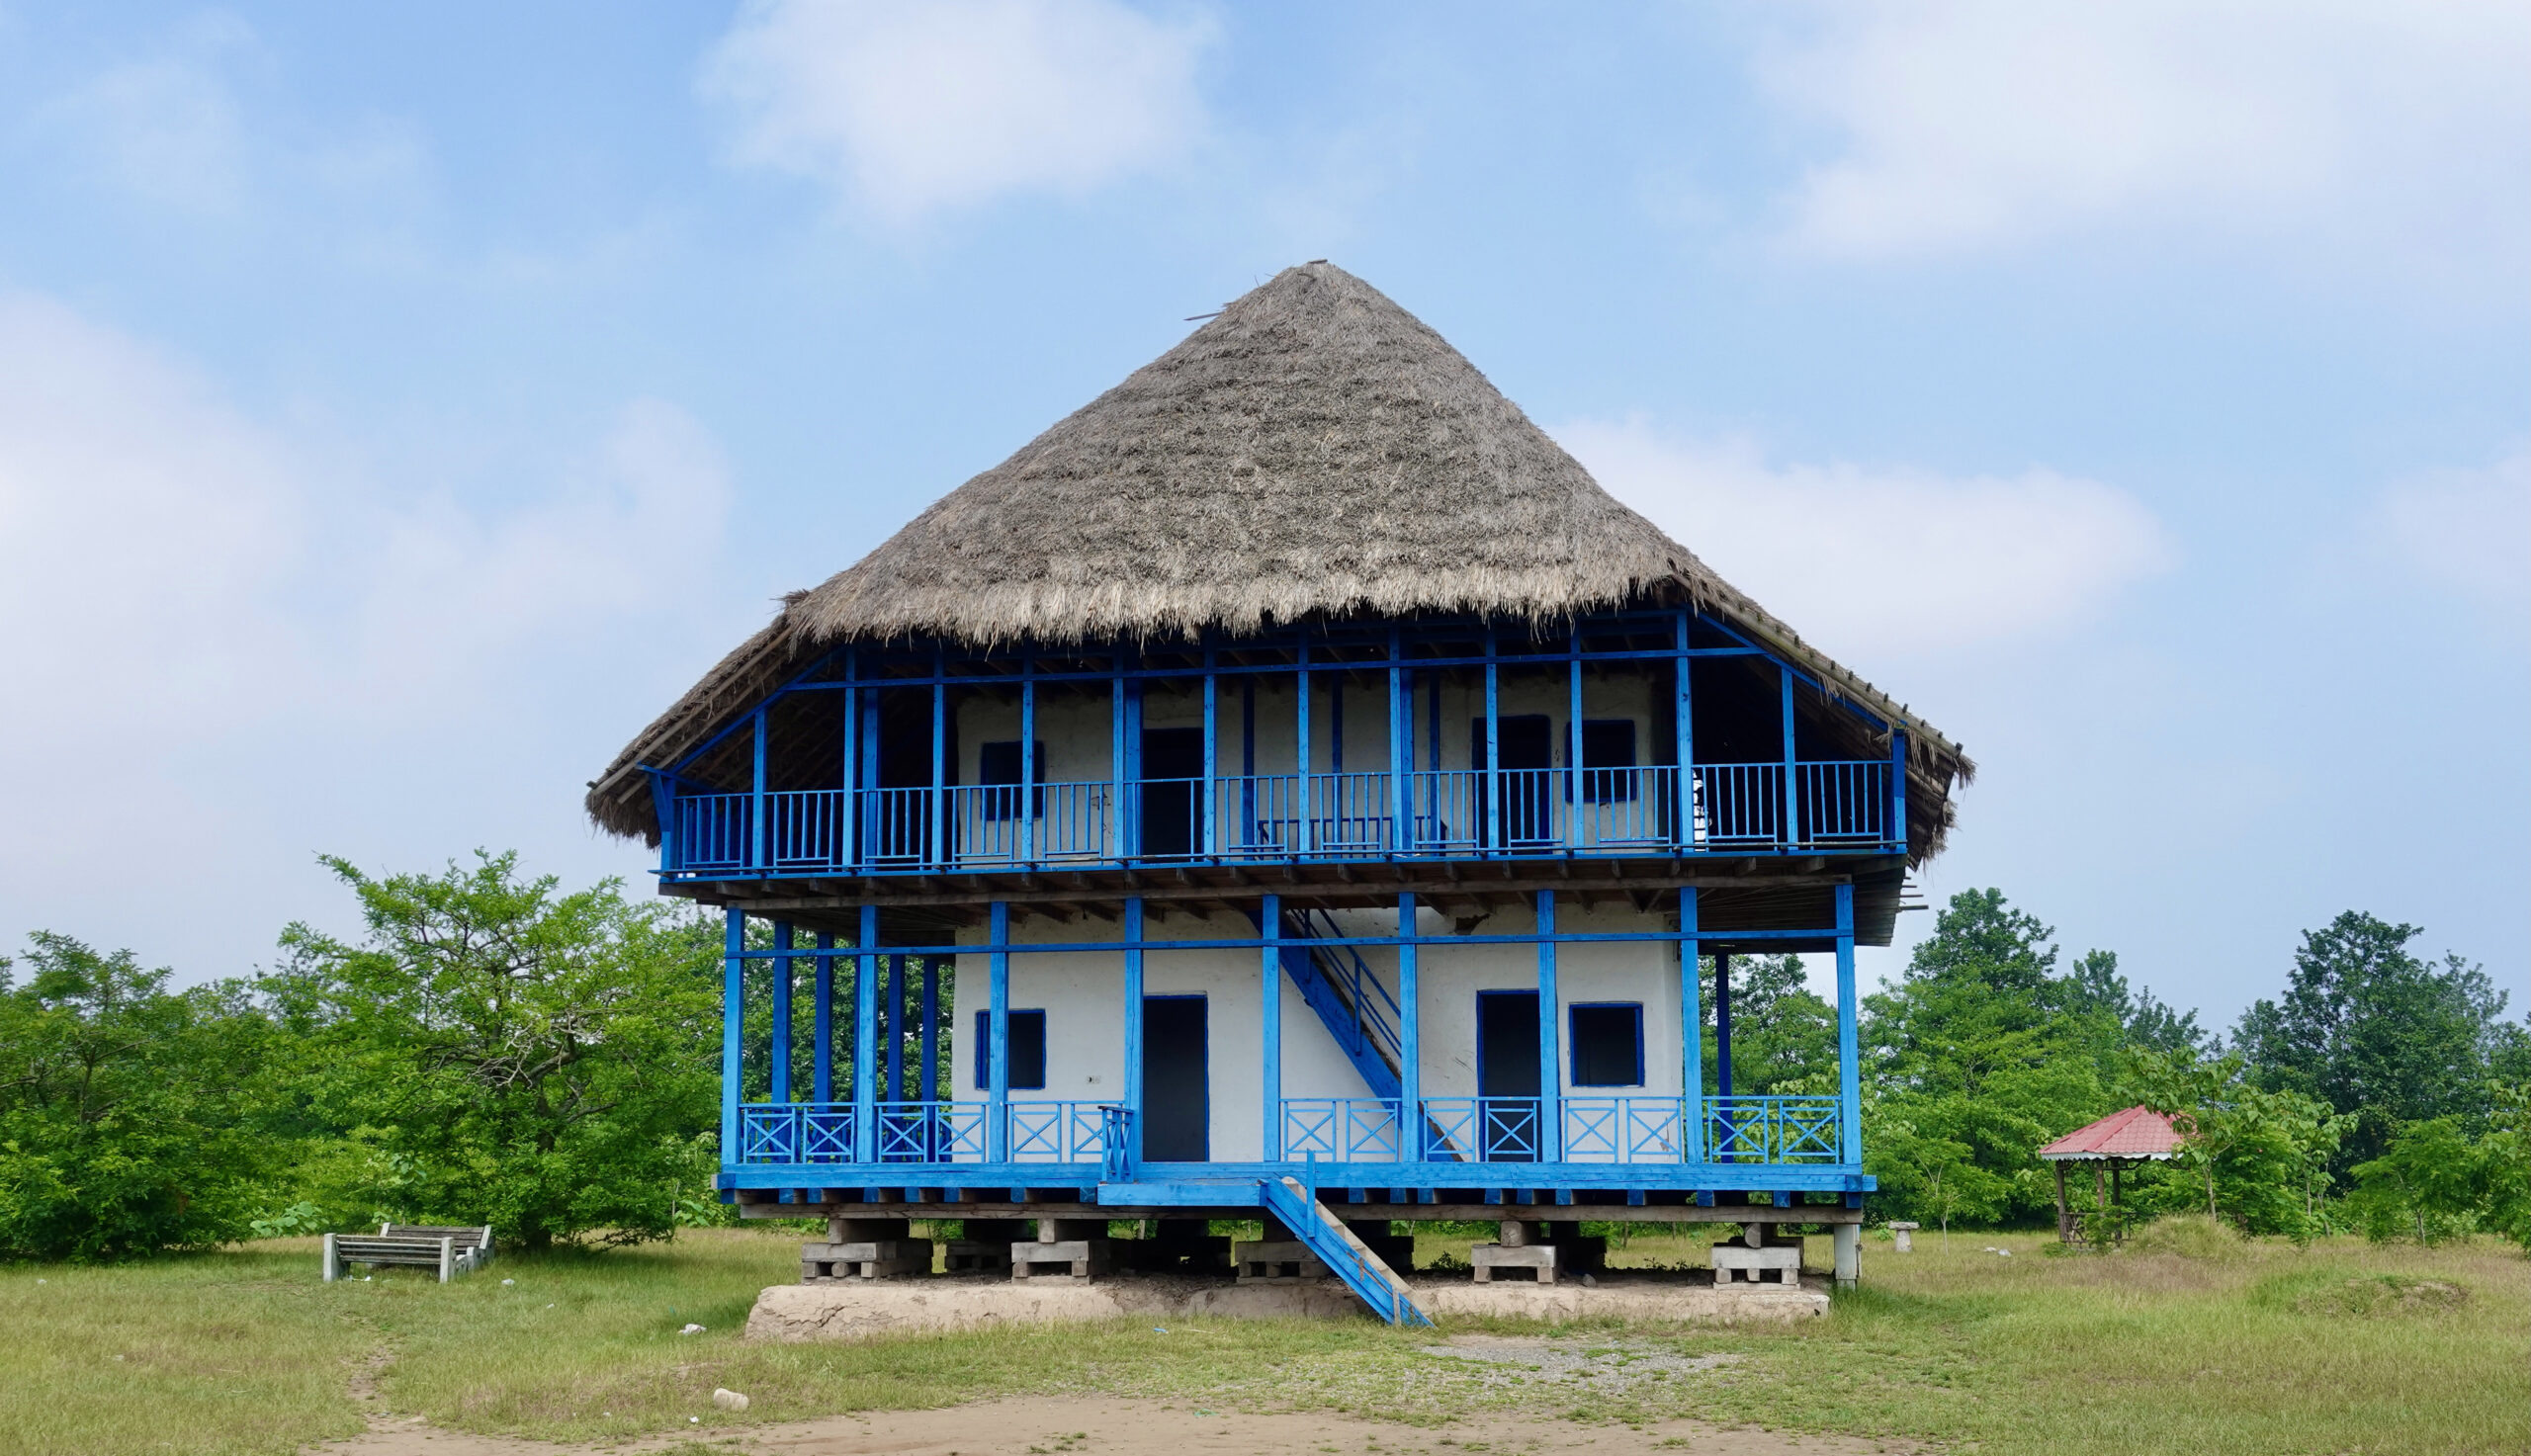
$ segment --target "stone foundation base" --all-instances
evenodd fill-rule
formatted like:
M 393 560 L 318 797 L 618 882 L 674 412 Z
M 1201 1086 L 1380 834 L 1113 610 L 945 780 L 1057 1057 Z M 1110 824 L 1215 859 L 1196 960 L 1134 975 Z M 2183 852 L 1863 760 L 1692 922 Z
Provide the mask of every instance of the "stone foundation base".
M 1111 1276 L 1093 1283 L 1066 1278 L 1017 1280 L 941 1276 L 926 1279 L 778 1287 L 764 1290 L 745 1326 L 748 1337 L 773 1339 L 859 1338 L 931 1330 L 1129 1318 L 1160 1320 L 1194 1317 L 1373 1319 L 1360 1301 L 1336 1280 L 1259 1284 L 1176 1277 Z M 1823 1287 L 1739 1284 L 1716 1288 L 1701 1273 L 1620 1272 L 1601 1275 L 1597 1285 L 1471 1284 L 1463 1276 L 1419 1276 L 1409 1281 L 1415 1301 L 1438 1319 L 1492 1317 L 1549 1322 L 1612 1319 L 1660 1324 L 1787 1323 L 1825 1315 L 1830 1301 Z
M 1084 1282 L 1108 1271 L 1112 1264 L 1112 1243 L 1105 1238 L 1039 1242 L 1020 1242 L 1009 1244 L 1009 1279 L 1016 1281 L 1068 1278 Z

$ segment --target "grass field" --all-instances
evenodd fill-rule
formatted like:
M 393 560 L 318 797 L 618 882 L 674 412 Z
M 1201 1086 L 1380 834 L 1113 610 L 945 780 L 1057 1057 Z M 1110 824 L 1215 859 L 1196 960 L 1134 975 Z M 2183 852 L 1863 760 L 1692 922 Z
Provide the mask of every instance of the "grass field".
M 2049 1257 L 2039 1237 L 1957 1234 L 1903 1256 L 1868 1240 L 1864 1286 L 1823 1319 L 1789 1329 L 1572 1329 L 1563 1338 L 1739 1358 L 1604 1395 L 1499 1378 L 1422 1352 L 1433 1336 L 1369 1323 L 1222 1322 L 929 1335 L 861 1344 L 756 1345 L 737 1337 L 757 1289 L 796 1278 L 796 1231 L 690 1233 L 671 1247 L 503 1260 L 447 1288 L 401 1271 L 330 1286 L 318 1284 L 312 1240 L 120 1268 L 13 1267 L 0 1272 L 0 1423 L 12 1449 L 35 1453 L 282 1453 L 362 1428 L 349 1384 L 372 1377 L 387 1408 L 464 1429 L 584 1441 L 679 1430 L 725 1438 L 754 1424 L 856 1410 L 927 1408 L 1004 1394 L 1079 1391 L 1201 1400 L 1219 1408 L 1323 1408 L 1429 1426 L 1480 1406 L 1527 1403 L 1583 1421 L 1628 1423 L 1689 1411 L 1769 1428 L 1904 1437 L 1979 1452 L 2520 1452 L 2531 1449 L 2531 1265 L 2514 1249 L 2484 1241 L 2424 1250 L 2338 1241 L 2304 1249 L 2218 1238 L 2203 1229 L 2152 1232 L 2139 1248 L 2108 1257 Z M 1636 1238 L 1618 1262 L 1686 1262 L 1703 1239 Z M 748 1391 L 752 1409 L 731 1415 L 709 1404 L 715 1385 Z

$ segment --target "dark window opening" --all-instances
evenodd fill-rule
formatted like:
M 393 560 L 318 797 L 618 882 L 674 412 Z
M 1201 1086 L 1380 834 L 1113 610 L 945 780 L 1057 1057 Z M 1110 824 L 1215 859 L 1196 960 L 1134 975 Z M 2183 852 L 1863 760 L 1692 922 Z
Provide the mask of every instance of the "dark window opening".
M 1633 771 L 1636 766 L 1636 725 L 1632 719 L 1585 720 L 1582 726 L 1582 798 L 1585 803 L 1632 802 L 1639 797 L 1639 775 Z
M 1009 1090 L 1042 1090 L 1046 1084 L 1046 1013 L 1043 1009 L 1013 1010 L 1007 1012 Z M 991 1090 L 991 1014 L 988 1009 L 975 1012 L 974 1087 L 979 1090 Z
M 999 821 L 1019 817 L 1019 791 L 1016 786 L 1023 782 L 1020 740 L 988 741 L 980 745 L 979 782 L 989 788 L 983 796 L 983 812 L 985 819 Z M 1043 739 L 1034 743 L 1035 786 L 1030 795 L 1030 816 L 1042 817 L 1045 812 L 1044 767 L 1046 760 Z
M 1638 1086 L 1643 1084 L 1642 1009 L 1640 1003 L 1580 1003 L 1569 1007 L 1571 1081 L 1574 1086 Z

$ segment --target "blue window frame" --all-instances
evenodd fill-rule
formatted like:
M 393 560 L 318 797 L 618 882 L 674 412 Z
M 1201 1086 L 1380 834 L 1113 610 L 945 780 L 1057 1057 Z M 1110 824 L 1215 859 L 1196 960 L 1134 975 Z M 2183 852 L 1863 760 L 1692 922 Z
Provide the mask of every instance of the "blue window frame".
M 1046 1013 L 1043 1009 L 1012 1010 L 1008 1012 L 1009 1088 L 1013 1090 L 1042 1090 L 1046 1084 Z M 974 1088 L 990 1091 L 990 1060 L 991 1016 L 988 1010 L 975 1011 L 975 1051 L 973 1061 Z
M 1641 1003 L 1630 1002 L 1575 1003 L 1568 1007 L 1571 1084 L 1575 1086 L 1641 1086 L 1644 1082 L 1643 1019 Z

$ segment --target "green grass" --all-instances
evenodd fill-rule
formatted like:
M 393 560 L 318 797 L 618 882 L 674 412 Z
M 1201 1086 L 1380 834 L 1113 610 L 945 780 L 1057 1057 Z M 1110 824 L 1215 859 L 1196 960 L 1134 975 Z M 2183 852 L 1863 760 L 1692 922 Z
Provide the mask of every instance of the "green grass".
M 404 1271 L 324 1287 L 309 1241 L 113 1269 L 14 1268 L 0 1272 L 0 1422 L 15 1449 L 102 1456 L 149 1452 L 284 1453 L 361 1428 L 348 1382 L 374 1368 L 384 1407 L 452 1427 L 570 1441 L 677 1432 L 718 1439 L 760 1423 L 858 1410 L 922 1408 L 1026 1391 L 1138 1395 L 1213 1408 L 1311 1407 L 1429 1425 L 1484 1409 L 1518 1407 L 1623 1424 L 1693 1413 L 1781 1428 L 1913 1438 L 1975 1451 L 2367 1452 L 2523 1451 L 2531 1440 L 2531 1264 L 2495 1243 L 2385 1250 L 2342 1240 L 2311 1249 L 2202 1238 L 2194 1249 L 2052 1258 L 2032 1236 L 1924 1238 L 1909 1256 L 1867 1242 L 1864 1287 L 1824 1319 L 1788 1329 L 1568 1330 L 1578 1346 L 1739 1355 L 1717 1369 L 1669 1374 L 1605 1398 L 1421 1354 L 1432 1335 L 1355 1323 L 1197 1321 L 938 1334 L 851 1344 L 758 1345 L 737 1338 L 757 1289 L 796 1277 L 796 1231 L 690 1234 L 673 1246 L 594 1255 L 513 1256 L 446 1288 Z M 1617 1261 L 1670 1264 L 1695 1258 L 1709 1237 L 1634 1239 Z M 736 1415 L 710 1406 L 715 1385 L 747 1391 L 752 1408 Z

